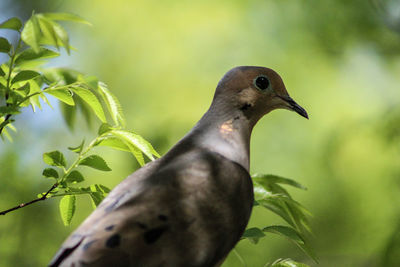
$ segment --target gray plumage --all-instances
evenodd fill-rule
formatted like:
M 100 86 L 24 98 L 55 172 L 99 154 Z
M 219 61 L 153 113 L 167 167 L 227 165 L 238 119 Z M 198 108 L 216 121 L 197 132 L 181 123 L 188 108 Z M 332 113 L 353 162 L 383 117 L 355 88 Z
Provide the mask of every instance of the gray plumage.
M 249 219 L 253 202 L 253 191 L 249 168 L 249 147 L 251 131 L 256 122 L 265 114 L 276 108 L 284 108 L 293 110 L 305 117 L 306 112 L 289 97 L 281 79 L 273 70 L 260 67 L 237 67 L 227 73 L 219 83 L 212 103 L 209 110 L 189 133 L 161 158 L 149 163 L 131 175 L 114 188 L 98 207 L 64 243 L 51 262 L 49 266 L 117 266 L 219 266 L 242 236 Z M 256 80 L 260 76 L 268 78 L 268 88 L 261 88 L 265 80 Z

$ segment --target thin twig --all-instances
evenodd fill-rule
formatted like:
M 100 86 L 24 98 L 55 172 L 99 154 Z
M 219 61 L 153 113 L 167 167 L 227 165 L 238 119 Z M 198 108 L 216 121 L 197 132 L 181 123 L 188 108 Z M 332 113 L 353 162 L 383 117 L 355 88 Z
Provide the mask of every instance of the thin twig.
M 10 212 L 27 206 L 37 202 L 40 201 L 46 200 L 47 199 L 47 195 L 58 186 L 58 183 L 55 183 L 42 197 L 38 198 L 26 203 L 19 204 L 19 205 L 14 207 L 7 210 L 2 211 L 1 210 L 0 215 L 4 215 Z

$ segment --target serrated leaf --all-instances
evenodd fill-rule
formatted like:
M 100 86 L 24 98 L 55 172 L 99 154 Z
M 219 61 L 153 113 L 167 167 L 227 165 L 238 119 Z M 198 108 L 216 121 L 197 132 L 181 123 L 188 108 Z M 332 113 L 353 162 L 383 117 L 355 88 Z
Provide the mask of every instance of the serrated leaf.
M 131 152 L 130 148 L 120 139 L 116 137 L 112 136 L 107 136 L 103 138 L 102 138 L 97 145 L 100 146 L 106 146 L 119 150 L 124 151 Z
M 254 227 L 252 228 L 246 229 L 242 236 L 242 238 L 248 239 L 251 243 L 256 244 L 258 243 L 259 239 L 263 238 L 265 235 L 262 230 L 256 227 Z
M 260 200 L 270 198 L 273 194 L 273 193 L 267 190 L 262 186 L 256 182 L 253 181 L 253 185 L 254 197 L 255 200 Z
M 43 59 L 51 58 L 59 56 L 60 54 L 56 52 L 46 48 L 39 48 L 39 50 L 37 53 L 31 48 L 29 48 L 25 50 L 18 55 L 15 61 L 15 64 L 20 64 L 25 61 L 27 61 Z
M 53 28 L 57 37 L 61 42 L 66 50 L 69 55 L 70 53 L 69 37 L 68 34 L 62 26 L 57 23 L 53 21 L 51 21 Z
M 63 102 L 68 105 L 73 106 L 75 105 L 75 103 L 72 96 L 72 92 L 67 88 L 62 88 L 64 89 L 50 89 L 44 90 L 45 93 L 51 95 L 55 97 L 59 100 Z
M 291 185 L 291 186 L 305 190 L 307 190 L 308 189 L 299 183 L 291 179 L 286 178 L 275 175 L 265 174 L 255 174 L 253 175 L 252 176 L 253 180 L 261 184 L 268 184 L 277 183 Z
M 36 109 L 36 106 L 40 108 L 38 109 L 41 109 L 41 105 L 39 99 L 39 95 L 35 95 L 29 98 L 29 102 L 31 103 L 32 109 L 35 113 Z M 30 92 L 33 93 L 40 93 L 41 91 L 39 85 L 33 80 L 29 80 L 30 88 Z
M 281 199 L 277 198 L 270 198 L 272 199 L 258 200 L 258 202 L 262 208 L 263 207 L 273 212 L 279 216 L 283 219 L 289 224 L 294 227 L 296 227 L 296 224 L 294 220 L 290 215 L 285 204 Z
M 98 135 L 101 135 L 109 131 L 113 130 L 113 127 L 107 123 L 102 123 L 98 130 Z
M 47 19 L 40 14 L 41 15 L 37 15 L 39 25 L 45 39 L 46 39 L 46 43 L 47 43 L 54 46 L 58 49 L 59 49 L 59 38 L 54 28 L 54 22 L 48 19 Z M 41 41 L 43 42 L 43 38 Z
M 106 84 L 100 82 L 98 88 L 100 93 L 104 100 L 113 120 L 116 125 L 120 125 L 125 128 L 125 119 L 123 113 L 122 108 L 119 101 L 109 90 L 106 85 Z
M 83 159 L 79 162 L 79 165 L 82 165 L 92 167 L 92 168 L 104 171 L 111 171 L 107 164 L 103 158 L 97 155 L 91 155 Z
M 103 194 L 100 192 L 92 192 L 91 191 L 90 196 L 92 200 L 93 207 L 96 208 L 101 202 L 104 198 Z
M 80 87 L 71 87 L 71 88 L 78 96 L 82 98 L 82 100 L 86 102 L 91 108 L 100 120 L 105 124 L 106 120 L 104 112 L 100 102 L 97 98 L 90 90 Z
M 148 141 L 147 141 L 142 137 L 141 136 L 131 132 L 123 130 L 112 130 L 114 131 L 110 131 L 110 133 L 117 137 L 124 140 L 127 143 L 137 148 L 143 152 L 146 156 L 152 160 L 154 160 L 153 154 L 159 157 L 159 155 L 154 149 Z
M 69 21 L 81 23 L 89 25 L 93 25 L 92 24 L 81 17 L 77 15 L 69 13 L 43 13 L 42 15 L 52 20 L 65 21 Z
M 25 24 L 25 25 L 21 33 L 21 37 L 24 42 L 28 45 L 32 47 L 33 50 L 37 53 L 40 51 L 39 48 L 40 31 L 39 26 L 37 20 L 35 16 L 32 16 Z
M 21 30 L 22 24 L 21 20 L 16 17 L 14 17 L 5 21 L 0 24 L 0 28 L 5 29 L 9 29 L 17 31 Z
M 41 74 L 35 71 L 29 70 L 24 70 L 17 73 L 17 75 L 12 79 L 11 83 L 14 84 L 14 83 L 23 81 L 30 80 L 40 75 Z
M 81 80 L 92 89 L 95 90 L 97 90 L 99 82 L 97 77 L 95 76 L 84 76 L 86 77 L 82 77 L 79 79 L 79 76 L 77 80 Z
M 55 169 L 51 168 L 45 168 L 42 173 L 43 176 L 47 178 L 55 178 L 55 179 L 59 178 L 58 172 Z
M 292 241 L 302 244 L 306 244 L 305 243 L 303 239 L 297 231 L 290 227 L 278 225 L 273 225 L 275 226 L 269 226 L 262 229 L 263 232 L 268 232 L 281 235 L 282 236 L 286 237 Z
M 108 194 L 111 190 L 111 189 L 101 184 L 98 184 L 99 191 L 100 189 L 104 194 Z
M 66 178 L 66 182 L 69 183 L 78 183 L 84 181 L 84 178 L 82 174 L 78 171 L 77 170 L 73 170 Z
M 62 112 L 64 120 L 70 129 L 73 129 L 75 120 L 76 118 L 76 108 L 73 107 L 65 104 L 64 103 L 60 103 L 61 112 Z
M 0 109 L 0 117 L 1 115 L 10 114 L 19 114 L 20 112 L 18 107 L 14 106 L 1 106 Z
M 81 144 L 79 146 L 75 147 L 68 147 L 68 149 L 74 152 L 79 154 L 82 150 L 85 142 L 85 140 L 82 140 Z
M 22 86 L 16 89 L 17 92 L 19 92 L 23 93 L 23 96 L 27 96 L 29 94 L 30 90 L 30 85 L 28 82 L 26 83 Z
M 11 47 L 11 45 L 6 38 L 0 37 L 0 53 L 8 53 L 10 51 Z
M 276 234 L 283 236 L 287 238 L 303 250 L 303 252 L 311 258 L 316 262 L 318 262 L 318 261 L 314 253 L 311 249 L 306 243 L 303 237 L 297 231 L 290 227 L 278 225 L 272 225 L 274 226 L 269 226 L 262 229 L 263 232 L 268 232 Z
M 64 155 L 59 151 L 52 151 L 43 154 L 43 161 L 47 164 L 52 166 L 65 167 L 66 167 L 66 161 Z
M 60 201 L 59 208 L 61 217 L 64 224 L 66 226 L 70 225 L 72 219 L 74 215 L 76 207 L 76 199 L 75 195 L 66 195 L 65 197 L 64 195 Z

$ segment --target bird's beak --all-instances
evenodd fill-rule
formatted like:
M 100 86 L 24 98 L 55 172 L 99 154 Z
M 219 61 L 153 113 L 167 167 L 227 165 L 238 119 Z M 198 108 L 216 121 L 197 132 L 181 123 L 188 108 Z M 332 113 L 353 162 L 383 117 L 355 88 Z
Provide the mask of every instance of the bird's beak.
M 287 96 L 279 96 L 280 98 L 288 104 L 288 108 L 293 111 L 306 118 L 307 119 L 309 119 L 308 115 L 305 109 L 303 108 L 294 101 L 291 97 Z

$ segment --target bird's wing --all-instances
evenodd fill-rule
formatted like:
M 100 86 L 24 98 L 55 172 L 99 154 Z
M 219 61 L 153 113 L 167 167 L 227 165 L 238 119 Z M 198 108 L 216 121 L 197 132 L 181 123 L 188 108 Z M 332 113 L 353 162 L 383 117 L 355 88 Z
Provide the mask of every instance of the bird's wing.
M 54 259 L 51 266 L 213 266 L 230 251 L 239 239 L 248 221 L 253 200 L 251 180 L 248 173 L 239 165 L 217 154 L 200 151 L 194 151 L 174 158 L 174 160 L 166 163 L 153 163 L 155 167 L 149 166 L 148 170 L 137 171 L 120 185 L 116 187 L 93 214 L 74 232 Z

